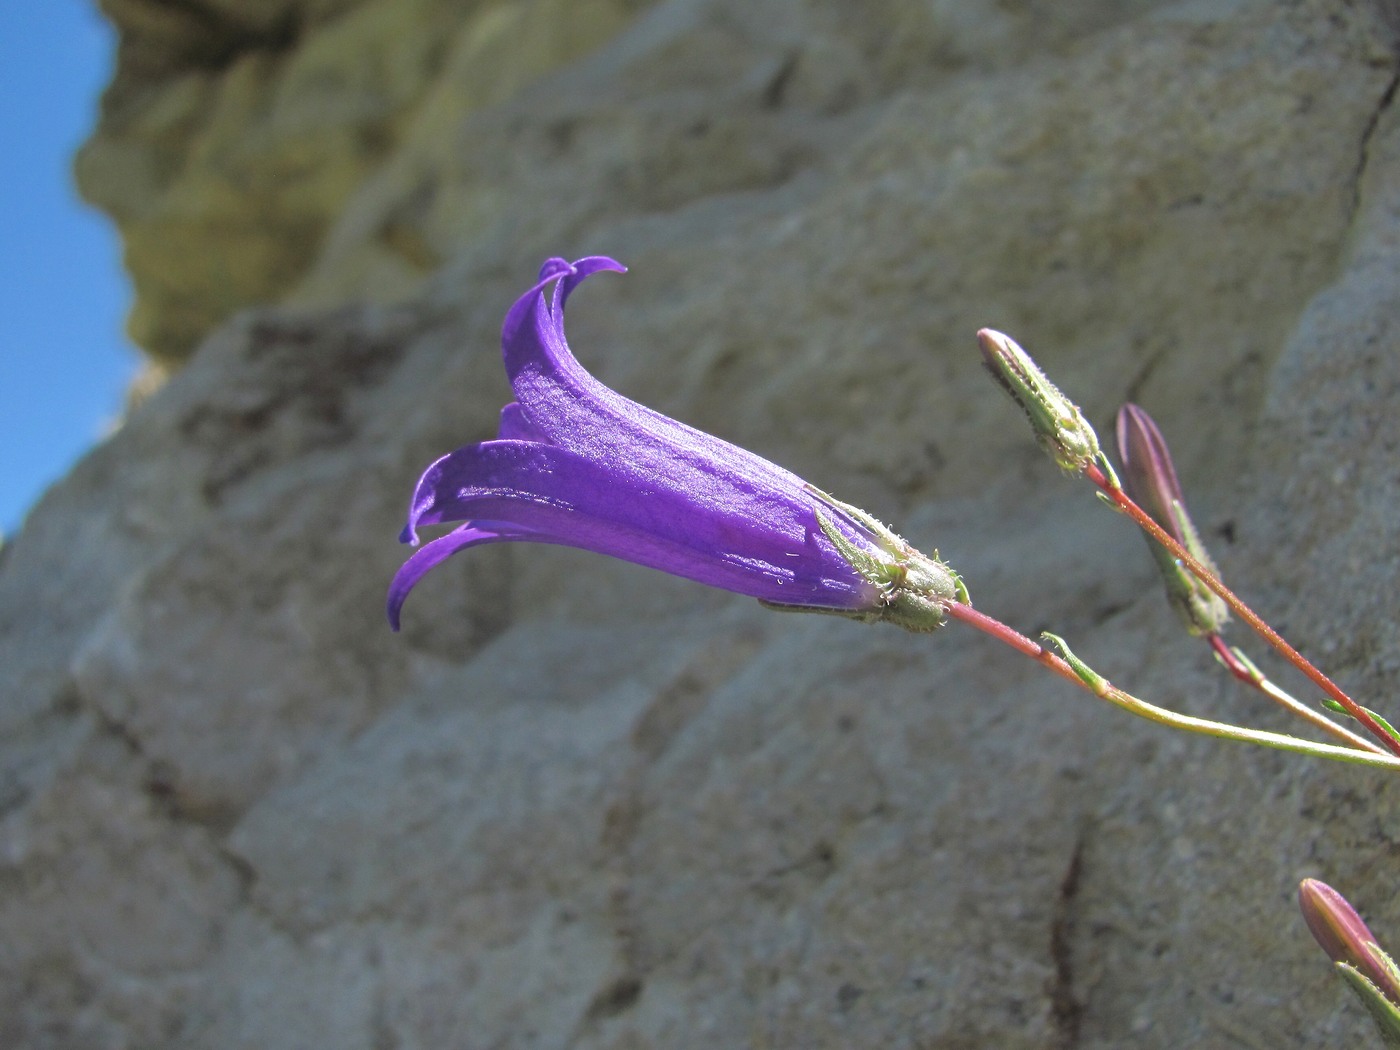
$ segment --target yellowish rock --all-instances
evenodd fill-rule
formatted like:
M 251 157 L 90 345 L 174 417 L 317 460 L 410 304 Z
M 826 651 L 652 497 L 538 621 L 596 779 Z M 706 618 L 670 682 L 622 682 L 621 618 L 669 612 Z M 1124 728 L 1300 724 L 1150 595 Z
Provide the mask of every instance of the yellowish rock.
M 463 5 L 445 0 L 369 0 L 350 6 L 263 4 L 252 11 L 202 19 L 137 3 L 118 4 L 111 12 L 131 41 L 109 94 L 103 121 L 80 154 L 77 170 L 83 194 L 113 215 L 122 235 L 137 300 L 128 323 L 132 339 L 166 365 L 181 362 L 207 333 L 241 307 L 283 300 L 305 277 L 346 204 L 414 132 L 415 151 L 429 134 L 451 142 L 453 124 L 476 107 L 499 101 L 543 73 L 599 45 L 643 5 L 634 0 L 511 0 Z M 439 260 L 431 245 L 390 220 L 374 231 L 374 251 L 385 253 L 403 274 L 371 282 L 378 288 L 405 289 Z M 311 299 L 333 298 L 335 282 L 322 278 L 312 283 Z

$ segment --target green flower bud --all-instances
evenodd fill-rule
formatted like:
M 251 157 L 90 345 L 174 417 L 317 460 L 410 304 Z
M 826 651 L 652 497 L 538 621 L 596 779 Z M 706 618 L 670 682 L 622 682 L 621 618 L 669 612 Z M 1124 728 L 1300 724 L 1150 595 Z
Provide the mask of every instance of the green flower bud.
M 1078 407 L 1062 394 L 1021 347 L 1005 334 L 989 329 L 982 329 L 977 334 L 985 365 L 990 373 L 1027 415 L 1039 444 L 1066 473 L 1075 474 L 1102 458 L 1096 434 Z

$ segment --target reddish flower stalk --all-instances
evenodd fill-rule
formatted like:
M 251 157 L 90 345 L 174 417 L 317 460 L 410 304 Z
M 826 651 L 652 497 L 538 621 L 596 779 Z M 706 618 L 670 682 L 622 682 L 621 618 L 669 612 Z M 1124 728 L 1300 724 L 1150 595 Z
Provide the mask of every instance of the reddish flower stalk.
M 952 601 L 946 607 L 947 617 L 966 623 L 1018 651 L 1096 696 L 1142 718 L 1179 730 L 1351 763 L 1394 770 L 1400 767 L 1400 759 L 1382 752 L 1312 742 L 1276 733 L 1256 730 L 1181 714 L 1156 706 L 1127 693 L 1096 673 L 1072 653 L 1062 639 L 1046 634 L 1041 636 L 1057 646 L 1063 655 L 1057 654 L 1003 623 L 973 608 L 963 601 Z
M 1161 527 L 1095 464 L 1090 463 L 1083 468 L 1084 475 L 1099 488 L 1112 503 L 1130 517 L 1159 543 L 1168 549 L 1237 615 L 1372 734 L 1391 753 L 1400 755 L 1400 742 L 1386 732 L 1374 718 L 1329 678 L 1295 649 L 1227 587 L 1213 573 Z
M 1030 356 L 1013 339 L 988 328 L 977 333 L 984 363 L 1009 396 L 1023 409 L 1039 445 L 1069 474 L 1081 473 L 1098 486 L 1109 502 L 1124 512 L 1174 557 L 1162 561 L 1169 588 L 1178 591 L 1174 598 L 1194 633 L 1209 635 L 1224 617 L 1213 610 L 1213 593 L 1380 741 L 1385 750 L 1400 757 L 1400 741 L 1282 638 L 1218 579 L 1189 523 L 1176 479 L 1158 434 L 1155 444 L 1147 435 L 1135 435 L 1141 443 L 1136 458 L 1156 467 L 1144 469 L 1144 484 L 1160 504 L 1164 520 L 1194 543 L 1183 544 L 1126 494 L 1081 410 L 1054 385 Z M 1205 586 L 1203 591 L 1190 578 L 1187 571 Z M 1226 663 L 1236 673 L 1233 660 Z
M 1166 441 L 1148 413 L 1131 402 L 1121 407 L 1116 420 L 1115 435 L 1122 467 L 1123 489 L 1176 541 L 1218 577 L 1219 573 L 1191 519 Z M 1317 727 L 1354 746 L 1379 752 L 1379 746 L 1343 727 L 1273 684 L 1245 657 L 1226 644 L 1219 632 L 1229 618 L 1228 606 L 1203 581 L 1186 568 L 1173 552 L 1144 536 L 1166 587 L 1167 598 L 1191 634 L 1205 638 L 1219 660 L 1234 677 Z
M 1329 719 L 1320 712 L 1302 703 L 1271 681 L 1238 649 L 1230 646 L 1218 633 L 1206 636 L 1217 659 L 1236 679 L 1253 688 L 1300 717 L 1353 746 L 1378 753 L 1388 753 L 1384 748 Z

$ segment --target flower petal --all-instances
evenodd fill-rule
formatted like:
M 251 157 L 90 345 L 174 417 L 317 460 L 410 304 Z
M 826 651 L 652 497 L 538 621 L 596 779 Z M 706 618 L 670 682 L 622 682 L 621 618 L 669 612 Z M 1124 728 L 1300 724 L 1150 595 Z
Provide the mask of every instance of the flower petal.
M 498 429 L 498 439 L 532 441 L 548 443 L 523 408 L 518 402 L 510 402 L 502 408 Z
M 525 531 L 503 523 L 473 522 L 461 526 L 451 532 L 428 543 L 412 555 L 397 571 L 390 585 L 386 606 L 386 611 L 392 630 L 400 630 L 400 610 L 410 591 L 425 574 L 456 552 L 475 546 L 496 542 L 527 539 Z
M 1123 483 L 1132 498 L 1143 505 L 1175 539 L 1184 539 L 1176 516 L 1185 508 L 1185 501 L 1169 450 L 1161 433 L 1148 413 L 1135 404 L 1124 403 L 1117 414 L 1115 430 L 1120 459 L 1123 467 Z
M 775 602 L 845 609 L 870 606 L 878 595 L 822 533 L 811 506 L 772 492 L 750 492 L 735 500 L 732 479 L 712 473 L 698 476 L 698 486 L 680 487 L 636 469 L 616 456 L 600 464 L 569 450 L 532 442 L 496 440 L 460 449 L 435 462 L 418 482 L 408 529 L 450 521 L 492 522 L 492 532 L 506 524 L 518 533 L 507 538 L 562 544 L 598 552 L 718 587 Z
M 572 291 L 585 279 L 595 273 L 606 271 L 626 274 L 627 268 L 615 260 L 605 256 L 592 256 L 579 259 L 571 264 L 569 271 L 564 273 L 555 289 L 555 299 L 552 305 L 562 332 L 562 313 L 564 305 Z
M 563 338 L 561 297 L 557 310 L 551 309 L 545 291 L 554 281 L 571 280 L 570 289 L 582 279 L 576 266 L 561 259 L 550 259 L 541 268 L 539 281 L 515 302 L 507 313 L 502 328 L 502 345 L 507 376 L 526 410 L 535 419 L 549 418 L 550 413 L 539 409 L 550 407 L 560 399 L 559 395 L 590 398 L 607 389 L 583 369 L 574 358 Z M 622 266 L 602 256 L 579 261 L 589 266 L 583 276 L 605 269 L 623 270 Z M 521 397 L 521 387 L 533 396 Z
M 399 542 L 416 546 L 419 542 L 417 526 L 424 515 L 430 511 L 436 498 L 436 492 L 430 487 L 426 487 L 424 483 L 444 461 L 450 458 L 452 453 L 441 457 L 428 467 L 422 476 L 412 495 L 406 523 L 399 535 Z
M 607 388 L 576 362 L 564 336 L 563 313 L 568 296 L 589 274 L 623 267 L 601 255 L 571 262 L 552 258 L 543 265 L 538 283 L 512 306 L 501 329 L 505 365 L 518 400 L 502 409 L 498 439 L 456 450 L 428 467 L 415 489 L 401 540 L 416 543 L 418 526 L 463 521 L 462 527 L 414 555 L 395 579 L 388 606 L 395 623 L 405 596 L 423 574 L 459 549 L 505 540 L 561 544 L 600 553 L 780 605 L 845 612 L 925 631 L 942 624 L 947 603 L 967 598 L 957 576 L 935 559 L 925 559 L 874 519 L 811 488 L 797 476 L 754 454 L 661 415 Z
M 577 452 L 595 462 L 615 461 L 624 456 L 638 474 L 668 479 L 677 488 L 707 489 L 707 480 L 721 474 L 733 484 L 728 499 L 783 494 L 794 503 L 816 506 L 802 479 L 766 459 L 642 406 L 602 384 L 579 364 L 568 347 L 563 328 L 563 303 L 571 291 L 591 273 L 622 268 L 606 256 L 581 259 L 565 272 L 554 259 L 541 269 L 544 278 L 513 305 L 503 326 L 502 339 L 506 370 L 523 411 L 548 443 Z M 544 288 L 551 280 L 559 280 L 553 307 L 548 303 Z M 856 528 L 851 531 L 852 539 L 869 540 Z M 849 523 L 841 521 L 842 532 L 849 530 Z

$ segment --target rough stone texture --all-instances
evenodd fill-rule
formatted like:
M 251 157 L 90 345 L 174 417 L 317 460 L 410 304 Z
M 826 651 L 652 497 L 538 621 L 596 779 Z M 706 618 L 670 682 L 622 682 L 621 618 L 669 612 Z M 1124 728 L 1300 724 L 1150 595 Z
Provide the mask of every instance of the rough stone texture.
M 169 3 L 156 0 L 99 0 L 122 34 L 117 74 L 104 99 L 102 123 L 80 153 L 77 171 L 83 193 L 117 220 L 137 297 L 128 327 L 134 340 L 165 365 L 182 362 L 207 332 L 240 308 L 281 300 L 316 258 L 323 238 L 351 195 L 428 122 L 440 128 L 475 108 L 508 98 L 521 85 L 593 48 L 613 34 L 645 0 L 212 0 L 201 3 Z M 377 232 L 402 263 L 418 276 L 440 261 L 389 226 Z
M 126 36 L 114 103 L 83 159 L 84 183 L 123 223 L 154 352 L 169 358 L 238 305 L 264 300 L 211 333 L 185 368 L 40 503 L 0 562 L 0 1042 L 21 1048 L 152 1048 L 1301 1047 L 1365 1044 L 1368 1024 L 1310 943 L 1291 901 L 1300 876 L 1332 881 L 1400 945 L 1394 877 L 1400 797 L 1386 776 L 1181 736 L 1128 719 L 959 627 L 928 637 L 763 611 L 753 603 L 574 551 L 497 547 L 461 557 L 423 583 L 393 637 L 380 612 L 404 501 L 420 468 L 445 449 L 489 433 L 506 392 L 495 345 L 500 316 L 546 254 L 613 253 L 634 271 L 593 280 L 571 307 L 570 337 L 588 366 L 634 397 L 758 450 L 878 514 L 964 571 L 979 606 L 1030 631 L 1054 626 L 1115 681 L 1183 709 L 1281 729 L 1284 717 L 1236 689 L 1174 625 L 1132 531 L 1049 467 L 977 364 L 971 332 L 987 323 L 1018 335 L 1102 424 L 1126 396 L 1148 406 L 1165 429 L 1225 572 L 1301 646 L 1383 710 L 1400 680 L 1397 448 L 1400 444 L 1400 124 L 1388 13 L 1338 0 L 1055 4 L 664 0 L 622 24 L 627 4 L 598 5 L 593 35 L 550 37 L 566 4 L 394 4 L 295 3 L 166 5 L 111 2 Z M 200 252 L 250 276 L 246 286 L 195 273 Z M 275 133 L 278 93 L 297 100 L 301 132 Z M 296 144 L 314 193 L 277 174 Z M 344 147 L 358 128 L 391 127 L 366 154 Z

